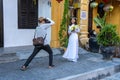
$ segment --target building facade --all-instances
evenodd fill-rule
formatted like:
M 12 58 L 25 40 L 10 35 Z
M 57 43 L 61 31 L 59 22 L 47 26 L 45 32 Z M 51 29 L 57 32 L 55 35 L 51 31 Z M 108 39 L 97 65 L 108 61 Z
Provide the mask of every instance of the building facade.
M 102 4 L 104 6 L 102 12 L 103 10 L 103 12 L 99 14 L 102 14 L 104 11 L 105 13 L 104 8 L 105 7 L 109 5 L 110 5 L 114 8 L 111 8 L 114 10 L 107 12 L 108 14 L 106 18 L 106 21 L 109 23 L 113 24 L 117 26 L 117 31 L 120 36 L 120 13 L 119 15 L 120 11 L 120 0 L 69 0 L 70 8 L 71 6 L 72 3 L 72 10 L 70 9 L 71 13 L 72 12 L 71 15 L 75 17 L 77 17 L 78 21 L 78 23 L 80 26 L 81 31 L 79 37 L 80 40 L 83 45 L 84 46 L 89 39 L 89 35 L 88 35 L 91 30 L 95 30 L 98 33 L 100 31 L 100 27 L 99 29 L 94 22 L 94 18 L 98 15 L 98 12 L 100 12 L 99 8 L 101 5 Z M 62 4 L 63 5 L 64 4 L 63 1 L 60 3 L 56 3 L 56 0 L 52 0 L 52 7 L 53 13 L 54 13 L 54 10 L 56 7 L 59 12 L 58 15 L 58 18 L 55 17 L 55 14 L 57 14 L 57 13 L 51 15 L 53 16 L 51 17 L 53 17 L 59 22 L 54 26 L 58 25 L 57 26 L 59 25 L 60 27 L 60 21 L 62 20 L 61 18 L 63 11 L 62 12 L 63 8 Z M 55 28 L 54 28 L 52 32 L 56 31 L 57 34 L 53 35 L 55 33 L 52 33 L 53 37 L 52 40 L 53 38 L 52 43 L 53 41 L 52 45 L 56 47 L 60 46 L 59 45 L 58 42 L 59 44 L 58 35 L 59 27 Z M 96 2 L 98 4 L 97 6 L 93 8 L 92 6 L 91 8 L 91 4 L 92 2 Z M 56 38 L 54 41 L 55 36 Z M 53 7 L 54 5 L 54 8 Z
M 117 31 L 120 36 L 120 13 L 119 15 L 120 11 L 120 0 L 96 0 L 94 1 L 98 3 L 98 6 L 101 4 L 105 5 L 104 6 L 104 7 L 109 5 L 113 6 L 113 10 L 106 13 L 108 13 L 107 16 L 106 22 L 107 21 L 109 23 L 113 24 L 117 26 Z M 98 12 L 98 7 L 92 9 L 93 10 L 92 17 L 93 18 L 97 16 Z M 92 22 L 92 29 L 97 30 L 95 31 L 99 32 L 99 28 L 97 28 L 93 20 L 92 20 L 91 24 Z
M 55 22 L 55 25 L 54 25 L 46 32 L 50 35 L 47 35 L 48 41 L 51 46 L 52 47 L 56 47 L 54 48 L 60 47 L 59 39 L 59 35 L 60 25 L 61 24 L 64 7 L 64 0 L 61 0 L 61 2 L 59 2 L 56 0 L 11 0 L 13 1 L 5 0 L 0 0 L 0 40 L 0 47 L 8 47 L 21 46 L 32 45 L 32 39 L 34 35 L 35 28 L 37 25 L 37 18 L 41 16 L 46 17 L 52 18 Z M 96 6 L 96 8 L 91 8 L 90 5 L 93 1 L 97 2 L 98 4 L 102 2 L 105 4 L 108 4 L 103 1 L 107 1 L 112 4 L 114 8 L 112 12 L 111 11 L 107 17 L 107 21 L 116 25 L 117 25 L 117 30 L 120 35 L 120 14 L 120 1 L 118 0 L 68 0 L 72 3 L 74 15 L 73 16 L 77 17 L 78 21 L 78 23 L 80 26 L 81 31 L 79 36 L 80 36 L 79 38 L 83 45 L 85 45 L 89 38 L 88 37 L 89 31 L 94 29 L 95 31 L 99 32 L 99 30 L 96 26 L 93 20 L 94 17 L 98 14 L 97 11 L 98 10 Z
M 0 17 L 0 47 L 8 47 L 21 46 L 32 45 L 32 39 L 34 34 L 35 28 L 36 27 L 38 23 L 35 22 L 38 22 L 38 17 L 43 16 L 43 17 L 47 17 L 51 18 L 51 6 L 49 2 L 49 0 L 11 0 L 13 1 L 5 0 L 0 0 L 0 12 L 1 10 Z M 48 33 L 47 37 L 49 41 L 48 41 L 50 44 L 51 36 L 51 29 L 50 29 L 47 31 Z

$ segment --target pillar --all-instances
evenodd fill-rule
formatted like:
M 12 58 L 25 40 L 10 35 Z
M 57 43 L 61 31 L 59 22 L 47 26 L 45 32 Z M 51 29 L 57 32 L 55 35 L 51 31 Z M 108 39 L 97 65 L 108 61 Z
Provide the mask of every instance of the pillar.
M 52 15 L 52 20 L 56 21 L 54 22 L 56 23 L 52 26 L 51 33 L 51 42 L 50 43 L 51 47 L 56 48 L 60 47 L 59 39 L 59 35 L 60 25 L 62 20 L 62 16 L 64 8 L 64 4 L 63 1 L 59 3 L 55 0 L 51 0 L 51 15 L 52 13 L 51 17 Z
M 81 7 L 80 8 L 80 29 L 81 29 L 80 33 L 80 37 L 79 38 L 83 46 L 87 43 L 85 42 L 88 42 L 88 10 L 89 4 L 89 0 L 80 0 Z

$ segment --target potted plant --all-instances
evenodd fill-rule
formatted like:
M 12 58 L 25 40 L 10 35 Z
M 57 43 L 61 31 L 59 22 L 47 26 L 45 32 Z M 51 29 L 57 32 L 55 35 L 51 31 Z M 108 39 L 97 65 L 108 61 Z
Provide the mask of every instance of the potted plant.
M 95 23 L 101 27 L 101 29 L 97 36 L 97 41 L 100 46 L 100 51 L 103 56 L 103 59 L 108 59 L 106 60 L 112 59 L 113 55 L 114 56 L 116 49 L 117 46 L 120 45 L 120 38 L 116 31 L 116 25 L 110 24 L 106 22 L 105 17 L 106 19 L 106 13 L 103 18 L 98 17 L 94 19 Z

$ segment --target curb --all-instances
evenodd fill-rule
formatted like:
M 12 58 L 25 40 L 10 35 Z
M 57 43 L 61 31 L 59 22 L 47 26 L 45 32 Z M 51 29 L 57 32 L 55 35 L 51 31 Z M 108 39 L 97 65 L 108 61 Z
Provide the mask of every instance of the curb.
M 81 74 L 69 76 L 64 78 L 58 79 L 55 80 L 99 80 L 104 78 L 108 76 L 110 76 L 120 71 L 120 64 L 114 64 L 114 65 L 102 68 L 97 69 L 92 71 L 86 72 Z
M 26 59 L 31 55 L 32 51 L 32 49 L 30 50 L 24 51 L 26 50 L 22 51 L 17 51 L 14 53 L 8 53 L 0 55 L 0 63 L 5 63 L 12 62 L 24 59 Z M 35 56 L 35 58 L 42 57 L 47 57 L 48 55 L 48 53 L 46 51 L 42 50 Z M 59 49 L 53 48 L 52 47 L 53 55 L 61 54 L 61 51 Z

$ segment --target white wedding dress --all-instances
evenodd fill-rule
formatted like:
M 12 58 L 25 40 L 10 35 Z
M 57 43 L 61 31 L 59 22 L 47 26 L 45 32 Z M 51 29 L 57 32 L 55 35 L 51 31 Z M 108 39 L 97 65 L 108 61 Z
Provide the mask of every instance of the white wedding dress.
M 78 40 L 78 34 L 76 33 L 80 32 L 79 26 L 77 29 L 76 28 L 74 32 L 70 32 L 72 31 L 70 29 L 74 24 L 70 26 L 69 25 L 68 32 L 70 34 L 69 39 L 68 45 L 66 50 L 63 56 L 65 58 L 69 60 L 70 61 L 77 62 L 78 57 L 79 59 L 78 52 L 79 43 Z

